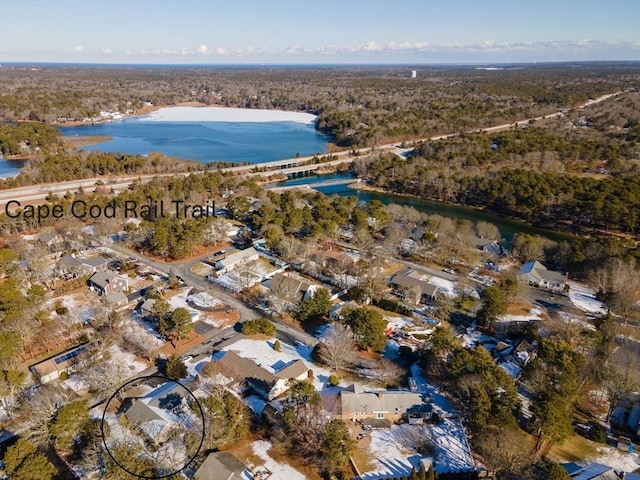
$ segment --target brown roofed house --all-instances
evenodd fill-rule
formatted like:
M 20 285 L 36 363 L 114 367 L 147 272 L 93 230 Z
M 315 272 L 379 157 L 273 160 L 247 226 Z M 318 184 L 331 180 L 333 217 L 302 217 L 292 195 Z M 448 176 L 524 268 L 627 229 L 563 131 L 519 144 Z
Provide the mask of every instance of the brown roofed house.
M 210 453 L 195 473 L 194 480 L 249 480 L 253 478 L 253 474 L 248 470 L 247 466 L 231 453 L 223 451 Z

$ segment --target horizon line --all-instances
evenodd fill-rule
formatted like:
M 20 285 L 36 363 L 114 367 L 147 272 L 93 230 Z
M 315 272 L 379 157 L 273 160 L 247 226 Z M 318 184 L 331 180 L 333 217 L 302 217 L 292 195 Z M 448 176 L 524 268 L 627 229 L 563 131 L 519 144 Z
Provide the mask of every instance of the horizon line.
M 50 66 L 151 66 L 174 67 L 294 67 L 404 67 L 413 66 L 417 67 L 426 66 L 487 66 L 492 65 L 503 66 L 526 65 L 549 65 L 602 63 L 611 64 L 640 64 L 640 60 L 636 59 L 626 60 L 551 60 L 535 61 L 461 62 L 411 62 L 389 63 L 342 62 L 334 63 L 329 62 L 323 63 L 296 63 L 262 62 L 232 63 L 156 63 L 134 62 L 101 62 L 35 61 L 0 61 L 0 66 L 35 66 L 39 65 Z

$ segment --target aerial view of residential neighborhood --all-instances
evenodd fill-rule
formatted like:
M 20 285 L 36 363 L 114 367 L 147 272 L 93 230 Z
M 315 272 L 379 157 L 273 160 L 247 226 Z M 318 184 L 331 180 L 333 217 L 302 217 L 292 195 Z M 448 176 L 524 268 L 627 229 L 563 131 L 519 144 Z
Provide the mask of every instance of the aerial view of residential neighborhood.
M 636 0 L 477 1 L 359 0 L 208 0 L 159 1 L 1 0 L 0 5 L 0 480 L 640 480 L 640 2 Z

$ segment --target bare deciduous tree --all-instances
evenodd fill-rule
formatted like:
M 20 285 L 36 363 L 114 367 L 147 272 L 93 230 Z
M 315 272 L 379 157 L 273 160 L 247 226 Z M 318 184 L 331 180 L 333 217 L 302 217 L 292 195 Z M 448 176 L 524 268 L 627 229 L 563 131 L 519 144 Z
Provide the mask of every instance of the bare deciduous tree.
M 331 324 L 325 333 L 320 347 L 319 354 L 323 362 L 333 369 L 343 369 L 351 366 L 356 348 L 355 337 L 353 333 L 349 327 L 341 324 Z

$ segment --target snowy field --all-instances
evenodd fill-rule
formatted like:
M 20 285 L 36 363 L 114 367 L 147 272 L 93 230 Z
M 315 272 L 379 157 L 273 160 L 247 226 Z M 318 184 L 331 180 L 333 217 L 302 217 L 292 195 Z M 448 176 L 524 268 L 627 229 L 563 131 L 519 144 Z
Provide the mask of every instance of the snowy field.
M 497 319 L 498 322 L 520 322 L 536 320 L 542 320 L 541 316 L 543 312 L 537 308 L 532 308 L 527 315 L 514 315 L 510 314 L 500 315 Z
M 292 122 L 308 124 L 315 122 L 316 116 L 308 113 L 273 110 L 265 110 L 221 107 L 170 107 L 166 108 L 162 108 L 141 118 L 145 121 L 162 122 Z
M 631 454 L 623 452 L 615 448 L 602 446 L 597 448 L 599 454 L 584 460 L 584 464 L 593 463 L 600 463 L 611 467 L 618 471 L 632 472 L 639 468 L 640 468 L 640 458 Z
M 305 476 L 293 468 L 287 465 L 279 463 L 274 460 L 269 456 L 268 452 L 272 445 L 269 441 L 260 440 L 252 443 L 252 449 L 254 453 L 264 461 L 264 465 L 272 474 L 269 476 L 269 480 L 306 480 Z M 261 470 L 261 466 L 251 470 Z
M 586 312 L 599 315 L 607 312 L 606 308 L 602 302 L 598 301 L 595 297 L 596 290 L 584 284 L 571 281 L 568 282 L 569 288 L 569 298 L 573 305 Z
M 570 324 L 579 325 L 583 328 L 587 330 L 595 331 L 596 327 L 582 319 L 577 318 L 573 315 L 569 314 L 565 312 L 559 311 L 558 313 L 563 322 Z
M 369 448 L 372 460 L 373 469 L 362 475 L 363 480 L 374 480 L 409 476 L 413 467 L 419 468 L 419 462 L 422 456 L 417 453 L 414 447 L 419 439 L 418 437 L 427 435 L 426 427 L 404 424 L 402 425 L 394 425 L 389 429 L 375 430 L 371 432 L 371 441 Z
M 443 419 L 439 424 L 429 426 L 430 433 L 436 444 L 435 453 L 435 469 L 437 473 L 448 473 L 469 471 L 474 469 L 475 465 L 469 445 L 463 428 L 459 420 Z

